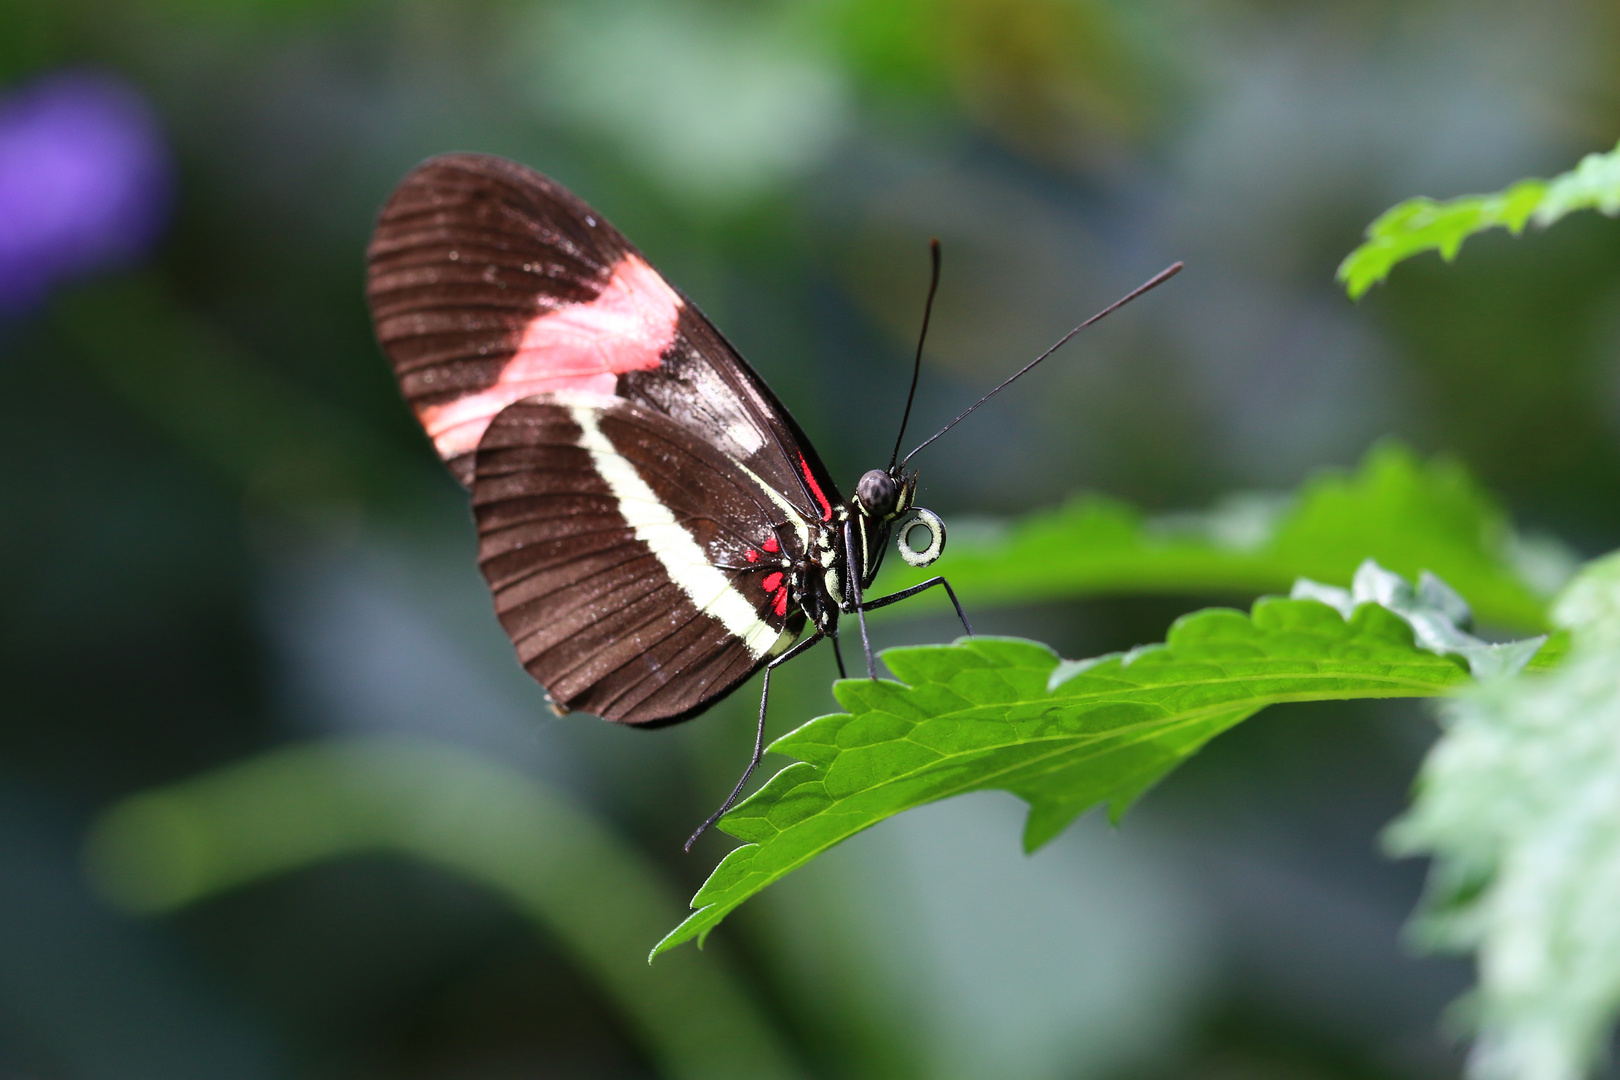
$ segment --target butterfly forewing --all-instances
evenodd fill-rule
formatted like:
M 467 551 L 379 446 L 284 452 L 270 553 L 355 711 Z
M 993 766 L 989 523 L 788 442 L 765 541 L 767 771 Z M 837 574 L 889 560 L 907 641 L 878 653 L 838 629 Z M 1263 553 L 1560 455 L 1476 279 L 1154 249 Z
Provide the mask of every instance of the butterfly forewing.
M 702 314 L 662 278 L 618 231 L 559 184 L 522 165 L 485 155 L 457 154 L 431 159 L 406 176 L 382 210 L 369 252 L 369 296 L 377 336 L 393 364 L 405 397 L 457 478 L 470 485 L 473 453 L 490 421 L 506 406 L 534 394 L 569 389 L 621 397 L 669 417 L 750 469 L 811 517 L 829 520 L 839 494 L 799 428 L 761 380 Z
M 690 716 L 732 689 L 795 640 L 805 625 L 802 611 L 786 603 L 784 562 L 798 552 L 800 529 L 750 470 L 693 435 L 692 430 L 638 404 L 602 395 L 565 391 L 529 398 L 502 411 L 488 428 L 477 454 L 472 496 L 480 535 L 480 564 L 494 594 L 499 616 L 527 670 L 546 687 L 556 705 L 630 723 L 667 723 Z

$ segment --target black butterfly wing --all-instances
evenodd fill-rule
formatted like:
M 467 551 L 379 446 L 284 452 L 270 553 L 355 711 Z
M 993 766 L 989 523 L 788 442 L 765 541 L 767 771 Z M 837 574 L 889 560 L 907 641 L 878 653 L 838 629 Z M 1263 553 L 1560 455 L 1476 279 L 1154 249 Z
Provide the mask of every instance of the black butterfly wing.
M 670 417 L 621 398 L 567 390 L 532 397 L 507 407 L 490 423 L 478 449 L 472 491 L 480 539 L 479 562 L 494 595 L 497 612 L 526 669 L 546 688 L 555 706 L 632 724 L 664 724 L 687 718 L 725 695 L 796 640 L 806 623 L 801 609 L 787 605 L 786 564 L 802 550 L 807 524 L 767 482 Z
M 427 160 L 404 179 L 381 211 L 369 253 L 368 291 L 377 337 L 392 361 L 404 395 L 457 478 L 471 485 L 473 452 L 490 421 L 505 407 L 532 394 L 566 390 L 617 396 L 663 414 L 742 463 L 812 517 L 830 521 L 838 491 L 798 426 L 763 382 L 705 317 L 658 273 L 619 232 L 565 188 L 532 169 L 497 157 L 456 153 Z

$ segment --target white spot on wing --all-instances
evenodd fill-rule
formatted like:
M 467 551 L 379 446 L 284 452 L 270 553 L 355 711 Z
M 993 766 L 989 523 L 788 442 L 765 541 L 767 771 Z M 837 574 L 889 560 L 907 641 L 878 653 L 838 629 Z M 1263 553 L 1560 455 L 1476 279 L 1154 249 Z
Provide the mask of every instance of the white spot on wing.
M 646 544 L 671 578 L 696 607 L 719 620 L 729 632 L 740 639 L 756 660 L 770 654 L 786 631 L 780 633 L 759 617 L 755 608 L 709 560 L 694 538 L 678 523 L 670 509 L 659 501 L 628 459 L 619 454 L 597 424 L 599 412 L 595 407 L 569 404 L 570 413 L 581 432 L 579 446 L 590 454 L 594 466 L 617 501 L 619 511 L 638 539 Z M 568 395 L 554 395 L 566 405 Z
M 743 419 L 728 424 L 726 430 L 728 439 L 738 446 L 744 454 L 751 455 L 764 446 L 764 438 L 751 420 Z

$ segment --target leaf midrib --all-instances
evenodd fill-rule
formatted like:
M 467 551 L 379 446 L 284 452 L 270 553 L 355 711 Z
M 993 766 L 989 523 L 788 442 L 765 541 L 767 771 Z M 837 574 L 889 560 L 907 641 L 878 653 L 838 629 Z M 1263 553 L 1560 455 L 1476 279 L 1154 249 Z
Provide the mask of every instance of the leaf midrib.
M 1063 703 L 1069 706 L 1092 703 L 1106 703 L 1111 699 L 1118 700 L 1145 691 L 1173 690 L 1199 686 L 1221 686 L 1267 678 L 1288 678 L 1302 681 L 1353 678 L 1382 683 L 1392 688 L 1416 688 L 1428 691 L 1442 689 L 1433 682 L 1388 675 L 1319 672 L 1231 675 L 1208 678 L 1191 678 L 1162 682 L 1137 684 L 1116 689 L 1062 697 L 1054 695 L 1043 698 L 1020 698 L 1012 701 L 973 703 L 963 709 L 926 716 L 927 721 L 951 718 L 968 719 L 962 714 L 978 708 L 1010 708 L 1042 702 Z M 1271 702 L 1322 700 L 1336 700 L 1336 697 L 1322 697 L 1316 694 L 1273 696 Z M 946 683 L 922 682 L 916 684 L 903 684 L 910 693 L 931 685 L 961 697 L 959 692 Z M 887 711 L 877 706 L 865 710 L 866 714 Z M 1076 678 L 1093 674 L 1089 671 L 1078 674 Z
M 1035 746 L 1044 743 L 1064 743 L 1045 756 L 1037 755 L 1013 765 L 983 775 L 987 781 L 1030 766 L 1088 743 L 1111 741 L 1127 746 L 1225 712 L 1240 709 L 1255 711 L 1275 704 L 1321 700 L 1340 700 L 1338 695 L 1329 696 L 1319 692 L 1259 696 L 1245 700 L 1211 704 L 1189 711 L 1177 711 L 1171 718 L 1141 721 L 1098 733 L 1080 733 L 1034 736 L 992 746 L 982 746 L 963 751 L 942 753 L 939 758 L 861 789 L 857 794 L 880 791 L 885 787 L 912 779 L 942 765 L 1006 750 L 1011 747 Z M 935 715 L 929 720 L 964 719 L 963 711 Z M 913 745 L 938 753 L 936 749 L 910 739 L 909 735 L 898 741 L 910 741 Z M 832 762 L 812 766 L 824 776 Z M 1443 689 L 1432 684 L 1415 684 L 1432 691 Z M 958 794 L 971 788 L 964 787 L 950 794 Z M 847 801 L 852 795 L 839 798 L 834 801 Z M 927 801 L 950 796 L 938 795 Z M 973 788 L 987 786 L 978 782 Z

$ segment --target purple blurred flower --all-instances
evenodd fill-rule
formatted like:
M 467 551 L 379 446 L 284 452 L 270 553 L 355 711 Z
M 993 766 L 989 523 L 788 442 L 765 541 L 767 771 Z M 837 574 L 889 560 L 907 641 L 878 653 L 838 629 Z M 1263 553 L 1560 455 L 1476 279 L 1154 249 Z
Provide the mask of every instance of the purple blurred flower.
M 44 77 L 0 99 L 0 314 L 33 306 L 59 281 L 136 260 L 153 245 L 167 220 L 173 179 L 168 154 L 153 111 L 131 86 L 108 75 L 72 70 Z

